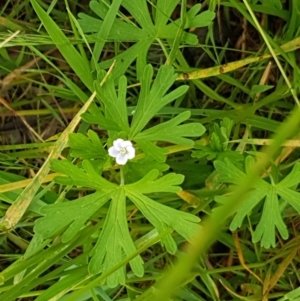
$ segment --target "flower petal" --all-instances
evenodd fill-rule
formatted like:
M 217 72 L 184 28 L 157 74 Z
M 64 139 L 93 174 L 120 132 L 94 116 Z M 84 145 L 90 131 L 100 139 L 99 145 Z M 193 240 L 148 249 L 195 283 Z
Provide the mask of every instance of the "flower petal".
M 132 145 L 131 141 L 127 140 L 125 141 L 124 141 L 121 143 L 121 147 L 124 148 L 126 148 L 130 146 L 132 147 Z
M 114 147 L 119 151 L 120 151 L 123 146 L 122 145 L 124 141 L 124 140 L 120 138 L 118 139 L 113 142 Z
M 117 164 L 121 165 L 125 165 L 127 162 L 128 161 L 127 154 L 123 154 L 119 153 L 116 158 L 116 160 Z
M 128 159 L 133 159 L 135 156 L 135 150 L 133 146 L 127 146 L 126 149 L 127 153 L 126 154 Z
M 119 151 L 113 146 L 109 148 L 108 151 L 109 155 L 112 157 L 116 158 L 119 153 Z

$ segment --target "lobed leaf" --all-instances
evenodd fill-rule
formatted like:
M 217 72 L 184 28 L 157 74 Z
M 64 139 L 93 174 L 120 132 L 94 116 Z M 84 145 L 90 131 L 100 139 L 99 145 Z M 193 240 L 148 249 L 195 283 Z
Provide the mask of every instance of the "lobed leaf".
M 110 207 L 102 230 L 97 243 L 91 253 L 92 257 L 89 266 L 89 270 L 92 274 L 96 274 L 102 271 L 106 271 L 118 264 L 126 257 L 137 251 L 136 248 L 129 233 L 126 215 L 126 200 L 124 190 L 122 187 L 116 190 L 112 196 Z M 107 285 L 110 287 L 115 287 L 119 284 L 125 284 L 125 268 L 124 266 L 107 277 Z M 138 256 L 130 261 L 130 265 L 134 274 L 140 277 L 143 276 L 144 271 L 143 266 L 143 262 L 142 257 Z
M 219 180 L 222 182 L 230 183 L 232 184 L 236 184 L 238 183 L 240 178 L 243 177 L 245 177 L 245 174 L 232 163 L 229 159 L 226 159 L 223 161 L 216 160 L 214 163 L 215 169 L 218 171 L 219 175 Z
M 128 185 L 132 183 L 134 183 L 138 181 L 151 171 L 152 169 L 158 170 L 160 175 L 164 172 L 168 170 L 169 170 L 169 165 L 166 164 L 162 162 L 154 161 L 153 159 L 145 157 L 146 158 L 142 158 L 137 161 L 133 162 L 129 162 L 129 164 L 125 166 L 124 170 L 125 176 L 125 181 Z
M 277 185 L 277 187 L 281 188 L 285 188 L 292 187 L 299 184 L 300 180 L 300 163 L 298 162 L 295 164 L 294 165 L 292 171 L 283 179 Z
M 81 169 L 77 166 L 73 165 L 72 163 L 67 160 L 51 160 L 51 169 L 55 171 L 67 175 L 65 176 L 59 176 L 54 179 L 59 183 L 66 185 L 72 185 L 82 187 L 88 187 L 100 190 L 105 190 L 114 189 L 117 185 L 108 181 L 99 175 L 95 170 L 93 166 L 90 161 L 86 160 L 82 162 L 83 169 Z
M 139 147 L 145 154 L 145 155 L 150 157 L 152 159 L 159 162 L 165 162 L 166 158 L 165 150 L 146 140 L 140 139 L 142 140 L 136 139 L 135 140 L 135 141 Z
M 97 192 L 70 202 L 58 203 L 45 206 L 42 210 L 43 217 L 36 220 L 34 228 L 35 233 L 43 237 L 43 239 L 53 238 L 63 232 L 62 239 L 63 242 L 67 242 L 71 240 L 84 225 L 85 222 L 102 206 L 111 198 L 109 193 Z
M 152 170 L 140 180 L 132 184 L 126 185 L 125 186 L 126 191 L 136 192 L 140 193 L 144 193 L 167 192 L 172 192 L 176 193 L 182 190 L 179 186 L 184 180 L 184 176 L 177 174 L 173 173 L 169 173 L 158 179 L 159 174 L 159 170 Z
M 120 131 L 121 129 L 121 127 L 114 121 L 105 117 L 104 117 L 102 112 L 98 107 L 94 107 L 93 111 L 88 112 L 90 113 L 85 113 L 81 115 L 82 119 L 86 122 L 92 124 L 96 124 L 98 125 L 100 129 L 112 130 L 116 131 Z
M 247 215 L 251 215 L 251 211 L 264 199 L 260 220 L 257 225 L 252 238 L 253 242 L 261 241 L 261 245 L 266 248 L 272 247 L 276 247 L 275 234 L 275 229 L 277 229 L 282 238 L 287 239 L 288 237 L 288 233 L 287 228 L 282 218 L 280 206 L 279 196 L 290 205 L 300 214 L 300 208 L 299 199 L 300 193 L 296 192 L 289 188 L 299 183 L 300 182 L 299 173 L 299 164 L 296 164 L 290 174 L 278 184 L 271 184 L 259 178 L 255 185 L 245 198 L 243 202 L 238 208 L 234 217 L 230 225 L 230 230 L 234 231 L 242 225 L 244 219 Z M 234 184 L 238 183 L 240 178 L 246 176 L 246 174 L 240 170 L 231 162 L 227 159 L 224 162 L 215 160 L 215 166 L 219 174 L 219 180 L 228 183 Z M 247 174 L 251 170 L 254 160 L 250 155 L 245 161 L 246 169 Z M 227 196 L 218 196 L 214 199 L 219 202 L 224 204 L 227 200 Z
M 194 144 L 193 140 L 185 138 L 183 137 L 199 137 L 205 132 L 205 128 L 202 124 L 198 123 L 191 123 L 182 125 L 178 125 L 187 119 L 191 116 L 190 111 L 182 112 L 182 113 L 168 121 L 155 126 L 140 133 L 135 137 L 138 139 L 142 139 L 152 141 L 165 141 L 176 144 L 183 145 L 191 146 Z
M 271 186 L 266 192 L 266 196 L 262 213 L 261 218 L 257 226 L 253 235 L 252 240 L 255 244 L 256 243 L 261 240 L 262 246 L 266 248 L 274 247 L 276 246 L 275 235 L 275 228 L 277 228 L 280 234 L 283 239 L 288 239 L 288 234 L 287 227 L 283 221 L 279 206 L 278 198 L 276 188 Z
M 159 233 L 164 232 L 169 226 L 173 229 L 186 239 L 190 241 L 198 231 L 200 226 L 198 224 L 200 220 L 199 218 L 191 214 L 173 209 L 154 201 L 140 193 L 137 192 L 137 190 L 126 190 L 126 194 L 134 203 L 148 220 L 153 224 Z M 162 238 L 162 242 L 166 247 L 167 251 L 172 254 L 176 253 L 177 246 L 170 233 Z
M 107 158 L 107 153 L 104 149 L 100 139 L 98 135 L 94 131 L 90 130 L 88 132 L 88 137 L 87 137 L 81 133 L 71 133 L 69 136 L 69 145 L 71 148 L 71 156 L 76 158 L 87 159 L 94 159 L 98 158 L 105 159 Z
M 174 72 L 173 67 L 165 65 L 160 68 L 152 86 L 150 87 L 152 75 L 153 75 L 153 69 L 151 65 L 148 65 L 145 69 L 143 75 L 141 79 L 141 91 L 139 97 L 138 102 L 134 116 L 131 125 L 130 135 L 130 139 L 134 139 L 143 129 L 151 119 L 161 108 L 165 106 L 169 103 L 183 95 L 187 90 L 189 86 L 182 86 L 176 89 L 169 94 L 165 95 L 169 89 L 176 79 L 177 76 Z
M 149 36 L 154 37 L 155 37 L 155 28 L 153 24 L 151 15 L 149 10 L 147 1 L 143 0 L 139 0 L 138 5 L 135 1 L 129 0 L 123 0 L 122 2 L 122 6 L 126 7 L 125 8 L 139 24 L 141 28 L 143 28 L 144 33 Z
M 155 20 L 155 27 L 157 36 L 161 36 L 161 32 L 165 27 L 168 22 L 171 18 L 171 15 L 175 8 L 178 4 L 179 0 L 175 1 L 165 0 L 159 0 L 161 1 L 157 1 L 156 5 Z
M 101 87 L 99 84 L 106 75 L 106 72 L 102 71 L 98 75 L 98 79 L 94 82 L 95 89 L 97 93 L 98 98 L 104 107 L 105 117 L 110 120 L 111 120 L 120 127 L 122 131 L 129 132 L 129 126 L 128 122 L 126 100 L 127 84 L 127 80 L 125 76 L 121 76 L 119 79 L 118 88 L 118 95 L 117 95 L 114 82 L 114 78 L 109 75 L 105 82 Z
M 118 18 L 113 18 L 113 24 L 108 34 L 107 40 L 115 40 L 136 41 L 143 40 L 147 38 L 147 36 L 143 30 L 136 26 L 132 23 L 130 23 L 123 21 Z M 103 20 L 94 17 L 89 16 L 83 13 L 79 13 L 78 15 L 80 19 L 78 21 L 82 29 L 86 33 L 98 33 L 100 29 L 103 25 L 103 21 L 108 11 L 108 7 L 102 2 L 94 1 L 90 1 L 90 9 Z M 96 38 L 96 35 L 93 36 Z

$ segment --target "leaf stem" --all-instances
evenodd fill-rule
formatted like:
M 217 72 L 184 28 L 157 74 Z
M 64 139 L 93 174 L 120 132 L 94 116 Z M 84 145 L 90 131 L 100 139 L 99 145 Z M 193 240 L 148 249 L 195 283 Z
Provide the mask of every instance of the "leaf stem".
M 120 167 L 120 186 L 124 186 L 125 181 L 124 178 L 124 174 L 123 167 Z

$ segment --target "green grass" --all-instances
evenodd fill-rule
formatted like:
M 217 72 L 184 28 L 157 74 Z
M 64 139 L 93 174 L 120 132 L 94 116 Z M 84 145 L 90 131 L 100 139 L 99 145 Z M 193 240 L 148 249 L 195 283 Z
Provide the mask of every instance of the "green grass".
M 296 1 L 267 0 L 263 2 L 246 0 L 206 1 L 202 7 L 195 1 L 180 0 L 64 1 L 23 1 L 5 0 L 0 7 L 0 238 L 0 301 L 21 300 L 125 300 L 148 301 L 185 300 L 189 301 L 218 300 L 300 300 L 299 249 L 298 233 L 299 213 L 299 130 L 300 122 L 299 93 L 300 3 Z M 137 155 L 122 167 L 106 151 L 119 138 L 132 141 Z

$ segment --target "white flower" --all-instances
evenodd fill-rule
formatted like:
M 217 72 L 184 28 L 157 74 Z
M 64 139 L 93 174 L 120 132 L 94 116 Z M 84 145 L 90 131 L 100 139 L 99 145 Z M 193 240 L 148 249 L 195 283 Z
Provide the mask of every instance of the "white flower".
M 120 165 L 124 165 L 127 163 L 128 159 L 133 159 L 135 156 L 135 150 L 131 142 L 127 140 L 125 142 L 124 140 L 119 138 L 113 142 L 113 146 L 108 149 L 108 152 L 110 156 L 116 158 L 116 162 Z

